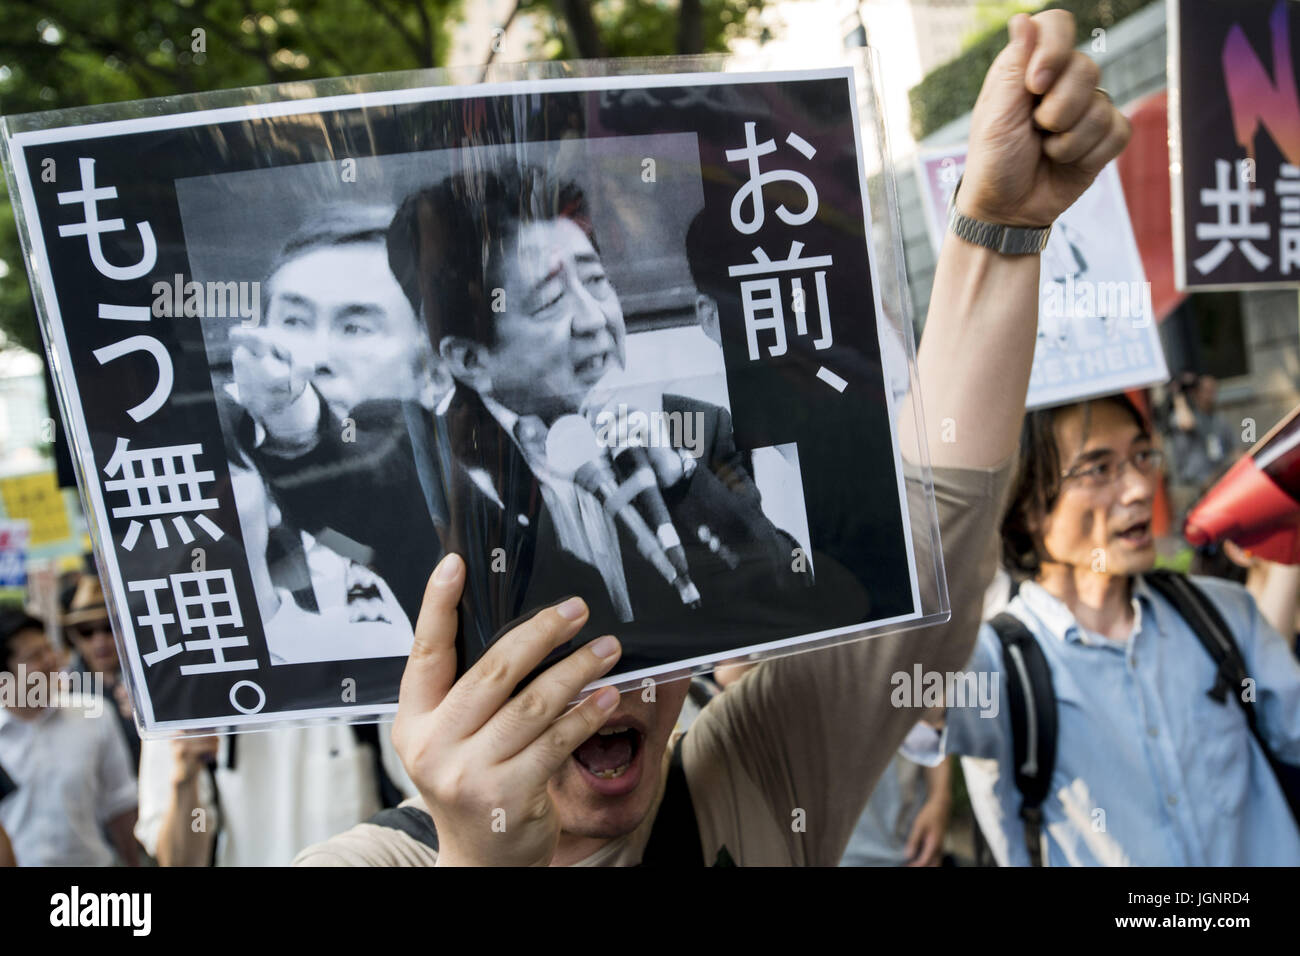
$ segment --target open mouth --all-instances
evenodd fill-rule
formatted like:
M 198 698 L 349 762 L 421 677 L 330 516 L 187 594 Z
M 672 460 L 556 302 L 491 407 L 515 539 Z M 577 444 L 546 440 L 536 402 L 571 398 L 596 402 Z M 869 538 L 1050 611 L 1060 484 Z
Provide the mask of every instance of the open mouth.
M 1151 523 L 1149 519 L 1132 524 L 1119 532 L 1114 536 L 1131 545 L 1138 546 L 1143 546 L 1151 542 Z
M 643 750 L 644 734 L 638 729 L 627 724 L 611 722 L 581 744 L 571 755 L 592 788 L 607 795 L 615 795 L 627 792 L 635 787 L 640 777 L 640 757 Z
M 576 376 L 581 379 L 590 379 L 599 378 L 607 371 L 613 353 L 603 351 L 587 357 L 575 363 L 574 368 Z

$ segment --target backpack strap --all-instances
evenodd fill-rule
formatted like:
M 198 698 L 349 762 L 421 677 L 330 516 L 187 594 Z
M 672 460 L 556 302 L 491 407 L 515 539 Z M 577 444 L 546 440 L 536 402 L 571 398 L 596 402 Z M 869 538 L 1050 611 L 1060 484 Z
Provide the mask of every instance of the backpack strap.
M 1171 604 L 1193 631 L 1216 665 L 1216 677 L 1214 685 L 1207 691 L 1207 695 L 1220 704 L 1225 704 L 1229 695 L 1240 697 L 1241 680 L 1246 679 L 1246 665 L 1227 626 L 1218 610 L 1200 589 L 1186 577 L 1164 568 L 1146 573 L 1144 577 L 1147 583 Z M 1242 702 L 1252 733 L 1256 733 L 1256 720 L 1252 704 L 1243 700 Z
M 1227 696 L 1235 697 L 1242 709 L 1249 729 L 1262 751 L 1282 790 L 1296 822 L 1300 824 L 1300 775 L 1294 767 L 1283 763 L 1274 755 L 1258 724 L 1258 716 L 1252 700 L 1248 700 L 1241 691 L 1248 676 L 1244 659 L 1231 632 L 1218 609 L 1204 592 L 1187 577 L 1161 568 L 1143 575 L 1148 584 L 1168 601 L 1191 628 L 1216 665 L 1216 680 L 1206 694 L 1221 705 L 1226 705 Z
M 374 771 L 380 806 L 384 809 L 396 808 L 405 797 L 386 771 L 383 761 L 383 753 L 379 733 L 379 724 L 373 723 L 351 725 L 354 737 L 358 745 L 369 744 L 372 751 L 372 766 Z
M 665 792 L 640 865 L 659 867 L 703 865 L 703 848 L 682 762 L 682 736 L 675 744 L 665 785 Z M 369 819 L 367 823 L 399 830 L 418 842 L 437 851 L 439 843 L 432 817 L 426 810 L 413 806 L 400 806 L 380 811 Z
M 215 760 L 203 762 L 203 772 L 208 776 L 212 793 L 212 804 L 216 822 L 213 828 L 208 863 L 208 867 L 216 867 L 218 863 L 218 850 L 224 828 L 224 815 L 221 804 L 221 797 L 216 774 L 218 764 Z M 234 748 L 238 735 L 231 734 L 226 737 L 230 749 L 230 759 L 233 767 L 233 758 Z
M 431 816 L 426 810 L 413 806 L 398 806 L 381 810 L 365 822 L 370 824 L 399 830 L 418 842 L 437 852 L 439 845 L 436 830 Z
M 1007 696 L 1011 719 L 1015 785 L 1021 796 L 1020 816 L 1024 822 L 1026 844 L 1032 866 L 1043 866 L 1045 861 L 1046 844 L 1042 837 L 1042 805 L 1048 794 L 1055 765 L 1058 729 L 1056 700 L 1049 665 L 1039 645 L 1023 622 L 1013 614 L 1003 612 L 989 620 L 1002 646 Z
M 0 764 L 0 800 L 2 800 L 18 789 L 18 786 L 8 774 L 2 764 Z

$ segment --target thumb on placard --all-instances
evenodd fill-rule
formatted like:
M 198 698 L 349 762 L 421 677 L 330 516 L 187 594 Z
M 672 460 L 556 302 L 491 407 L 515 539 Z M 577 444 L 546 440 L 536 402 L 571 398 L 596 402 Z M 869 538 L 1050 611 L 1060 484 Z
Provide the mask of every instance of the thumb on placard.
M 1027 97 L 1026 72 L 1038 40 L 1038 26 L 1027 14 L 1017 14 L 1008 22 L 1009 43 L 998 55 L 991 66 L 986 81 L 995 97 L 1000 100 L 1018 101 Z

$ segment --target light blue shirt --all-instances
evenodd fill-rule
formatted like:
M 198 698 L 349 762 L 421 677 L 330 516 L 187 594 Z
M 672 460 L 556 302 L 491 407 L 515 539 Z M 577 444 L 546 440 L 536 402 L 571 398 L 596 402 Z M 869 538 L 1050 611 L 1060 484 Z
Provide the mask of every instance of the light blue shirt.
M 928 795 L 928 789 L 923 767 L 908 760 L 900 754 L 895 754 L 874 789 L 841 858 L 839 866 L 904 866 L 908 861 L 906 849 L 913 825 Z
M 1058 757 L 1042 814 L 1050 865 L 1300 865 L 1300 833 L 1280 787 L 1246 722 L 1242 708 L 1230 695 L 1222 706 L 1206 694 L 1216 681 L 1213 660 L 1175 609 L 1138 578 L 1134 586 L 1135 630 L 1128 641 L 1115 641 L 1085 631 L 1062 603 L 1034 582 L 1025 583 L 1008 609 L 1025 623 L 1042 648 L 1050 666 L 1058 705 Z M 965 756 L 963 766 L 975 813 L 1000 864 L 1029 865 L 1014 776 L 1009 708 L 1006 704 L 1001 646 L 991 626 L 983 624 L 969 669 L 980 679 L 996 681 L 999 706 L 982 718 L 979 705 L 950 706 L 944 738 L 947 751 Z M 1279 760 L 1300 764 L 1300 668 L 1285 642 L 1260 614 L 1245 589 L 1220 579 L 1194 579 L 1218 608 L 1239 645 L 1253 689 L 1259 726 Z

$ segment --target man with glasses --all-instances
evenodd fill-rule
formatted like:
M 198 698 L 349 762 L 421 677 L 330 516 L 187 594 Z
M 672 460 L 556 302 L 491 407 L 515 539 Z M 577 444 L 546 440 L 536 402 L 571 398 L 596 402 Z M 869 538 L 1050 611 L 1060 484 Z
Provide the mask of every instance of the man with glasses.
M 1055 718 L 1043 721 L 1037 732 L 1055 736 L 1055 758 L 1041 806 L 1040 846 L 1051 865 L 1294 865 L 1300 858 L 1300 834 L 1280 784 L 1235 695 L 1252 704 L 1260 732 L 1276 759 L 1300 763 L 1300 667 L 1242 587 L 1222 580 L 1198 577 L 1194 582 L 1221 617 L 1244 662 L 1245 687 L 1225 686 L 1216 699 L 1205 691 L 1221 684 L 1215 663 L 1184 616 L 1147 577 L 1156 560 L 1151 508 L 1163 461 L 1142 414 L 1122 395 L 1033 412 L 1026 418 L 1012 499 L 1001 527 L 1003 561 L 1013 574 L 1024 578 L 1008 609 L 1040 649 L 1050 672 Z M 1032 741 L 1017 759 L 1015 741 L 1029 738 L 1023 725 L 1013 734 L 1014 706 L 1008 692 L 1008 662 L 1024 670 L 1023 655 L 1004 651 L 993 625 L 983 625 L 969 670 L 996 682 L 1001 706 L 985 709 L 948 704 L 946 750 L 967 756 L 964 767 L 974 809 L 995 856 L 1002 865 L 1030 865 L 1018 778 L 1027 772 L 1025 757 L 1044 753 Z

